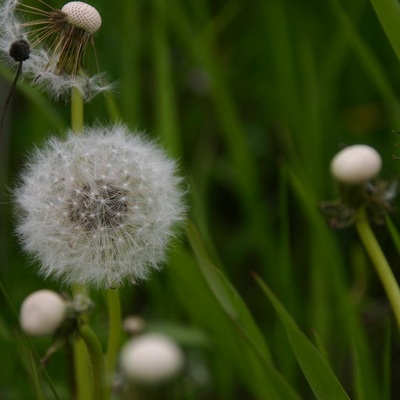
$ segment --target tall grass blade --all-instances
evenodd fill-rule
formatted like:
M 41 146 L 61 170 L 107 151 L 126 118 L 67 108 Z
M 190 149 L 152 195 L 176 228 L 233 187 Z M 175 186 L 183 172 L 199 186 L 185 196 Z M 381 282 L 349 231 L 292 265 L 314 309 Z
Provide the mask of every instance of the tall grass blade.
M 262 279 L 255 274 L 256 281 L 275 309 L 282 323 L 284 324 L 289 341 L 304 374 L 318 400 L 348 400 L 350 399 L 334 374 L 322 356 L 311 342 L 300 330 L 292 318 Z

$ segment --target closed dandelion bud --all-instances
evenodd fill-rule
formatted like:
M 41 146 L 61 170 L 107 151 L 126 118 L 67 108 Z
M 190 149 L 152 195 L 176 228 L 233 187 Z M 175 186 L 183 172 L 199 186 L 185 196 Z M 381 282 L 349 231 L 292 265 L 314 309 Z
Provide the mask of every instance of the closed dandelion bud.
M 386 181 L 378 178 L 382 164 L 382 160 L 378 152 L 373 148 L 367 145 L 359 144 L 347 147 L 338 152 L 331 161 L 330 169 L 332 176 L 337 180 L 340 194 L 340 198 L 332 201 L 328 201 L 321 203 L 320 208 L 332 227 L 337 228 L 343 228 L 349 226 L 355 222 L 359 211 L 362 207 L 365 209 L 368 219 L 373 222 L 379 224 L 383 223 L 387 214 L 393 210 L 393 203 L 397 193 L 397 186 L 396 182 Z
M 29 44 L 26 40 L 22 39 L 16 41 L 11 44 L 9 51 L 9 55 L 17 62 L 21 62 L 25 61 L 30 58 L 29 57 L 30 53 L 30 48 Z
M 338 152 L 332 160 L 331 165 L 331 172 L 334 178 L 341 183 L 352 185 L 362 184 L 376 177 L 379 173 L 381 169 L 382 161 L 378 152 L 373 148 L 367 145 L 360 144 L 347 147 Z
M 49 290 L 39 290 L 29 295 L 24 301 L 21 306 L 20 313 L 20 322 L 22 330 L 27 334 L 33 336 L 40 336 L 53 335 L 61 327 L 67 316 L 67 302 L 56 292 Z
M 126 317 L 123 321 L 122 327 L 125 332 L 130 335 L 135 335 L 141 333 L 145 328 L 146 323 L 145 322 L 141 317 L 133 315 L 129 315 L 131 316 Z
M 97 287 L 111 287 L 121 285 L 125 279 L 132 281 L 146 278 L 152 269 L 157 269 L 164 260 L 167 246 L 174 233 L 175 224 L 183 219 L 185 208 L 182 201 L 181 179 L 176 176 L 176 165 L 160 148 L 139 134 L 130 132 L 125 126 L 119 125 L 109 128 L 100 127 L 88 128 L 80 135 L 69 132 L 65 140 L 51 138 L 45 147 L 34 154 L 22 176 L 22 182 L 15 195 L 20 217 L 17 229 L 24 247 L 40 261 L 40 274 L 46 277 L 50 276 L 61 279 L 63 283 L 89 285 Z
M 156 333 L 148 333 L 128 341 L 121 350 L 120 365 L 121 369 L 124 375 L 130 380 L 137 383 L 151 385 L 162 383 L 176 376 L 182 369 L 184 362 L 184 356 L 179 346 L 171 339 L 164 335 Z

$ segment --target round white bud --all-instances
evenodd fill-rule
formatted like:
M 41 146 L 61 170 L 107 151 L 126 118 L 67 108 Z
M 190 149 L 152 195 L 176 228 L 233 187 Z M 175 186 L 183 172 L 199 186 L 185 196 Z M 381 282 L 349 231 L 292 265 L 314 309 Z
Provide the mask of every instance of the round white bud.
M 128 379 L 140 383 L 149 385 L 163 382 L 176 376 L 182 368 L 184 360 L 183 352 L 172 339 L 162 334 L 156 333 L 148 333 L 128 341 L 124 346 L 121 352 L 120 364 L 123 372 Z
M 75 27 L 80 28 L 91 34 L 97 31 L 100 27 L 102 23 L 101 17 L 99 13 L 95 8 L 88 4 L 83 2 L 78 1 L 74 1 L 65 4 L 60 10 L 67 15 L 67 22 L 71 25 Z
M 123 320 L 123 330 L 130 335 L 134 335 L 143 332 L 143 331 L 145 327 L 145 322 L 141 317 L 133 315 L 130 315 Z
M 57 293 L 50 290 L 39 290 L 27 296 L 21 306 L 20 313 L 20 322 L 22 330 L 29 335 L 34 336 L 44 336 L 54 334 L 62 324 L 66 317 L 67 311 L 67 302 Z
M 330 168 L 332 176 L 340 182 L 347 184 L 361 184 L 373 178 L 379 174 L 382 164 L 382 159 L 378 152 L 373 148 L 367 145 L 360 144 L 346 147 L 337 153 L 332 160 Z

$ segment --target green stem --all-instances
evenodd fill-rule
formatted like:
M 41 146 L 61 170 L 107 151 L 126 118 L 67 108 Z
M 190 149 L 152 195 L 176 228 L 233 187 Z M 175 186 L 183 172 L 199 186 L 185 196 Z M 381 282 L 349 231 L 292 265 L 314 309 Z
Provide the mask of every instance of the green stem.
M 89 357 L 87 349 L 82 341 L 79 340 L 74 342 L 73 346 L 74 362 L 75 387 L 77 400 L 94 400 L 95 398 L 92 394 L 90 388 L 90 378 L 88 365 L 89 361 Z M 84 123 L 84 114 L 83 99 L 81 94 L 78 89 L 72 87 L 71 94 L 71 128 L 74 133 L 78 133 L 82 131 Z M 85 293 L 84 288 L 79 287 L 75 287 L 73 291 L 75 295 L 78 293 Z M 84 323 L 85 317 L 81 316 L 81 323 Z
M 84 125 L 83 98 L 81 94 L 78 89 L 72 87 L 71 96 L 71 125 L 73 132 L 78 133 L 82 131 Z
M 104 359 L 101 345 L 97 337 L 88 325 L 83 325 L 79 331 L 79 335 L 85 344 L 88 352 L 91 367 L 92 375 L 92 384 L 93 398 L 97 400 L 107 400 L 107 392 L 106 388 L 107 384 L 106 379 Z
M 388 298 L 394 313 L 399 329 L 400 331 L 400 289 L 387 260 L 371 228 L 364 208 L 359 210 L 356 221 L 356 227 L 359 235 L 374 265 Z
M 90 385 L 89 363 L 89 359 L 87 350 L 85 345 L 82 340 L 74 340 L 73 346 L 74 362 L 73 368 L 74 366 L 75 390 L 75 398 L 78 400 L 95 400 L 92 393 Z
M 89 357 L 87 349 L 84 343 L 80 340 L 75 340 L 73 343 L 74 365 L 74 374 L 75 382 L 76 400 L 96 400 L 93 396 L 90 385 L 91 377 L 90 379 L 89 361 Z M 74 297 L 80 294 L 87 295 L 87 291 L 82 286 L 75 285 L 73 288 L 73 293 Z M 82 314 L 79 318 L 79 322 L 83 325 L 87 322 L 87 316 Z
M 106 366 L 107 376 L 111 378 L 114 372 L 117 360 L 119 353 L 122 336 L 121 308 L 120 302 L 120 298 L 118 289 L 111 288 L 107 290 L 108 313 L 109 321 L 109 330 L 107 350 L 106 357 Z

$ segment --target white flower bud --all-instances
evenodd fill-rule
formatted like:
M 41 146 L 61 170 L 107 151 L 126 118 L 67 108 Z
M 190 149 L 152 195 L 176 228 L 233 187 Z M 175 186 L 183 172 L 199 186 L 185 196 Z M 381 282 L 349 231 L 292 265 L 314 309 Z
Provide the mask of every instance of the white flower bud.
M 156 333 L 149 333 L 128 341 L 122 349 L 120 363 L 123 373 L 131 380 L 139 383 L 151 385 L 163 382 L 175 376 L 182 369 L 184 360 L 183 354 L 181 350 L 172 339 L 164 335 Z
M 145 327 L 145 322 L 141 317 L 133 315 L 129 315 L 131 316 L 126 317 L 123 322 L 123 330 L 130 335 L 135 335 L 139 333 L 144 332 L 143 331 Z
M 381 169 L 382 161 L 378 152 L 373 148 L 367 145 L 360 144 L 347 147 L 338 152 L 332 160 L 330 169 L 333 177 L 342 183 L 355 185 L 364 183 L 378 175 Z
M 67 302 L 57 293 L 50 290 L 39 290 L 29 295 L 22 304 L 20 312 L 20 322 L 22 330 L 29 335 L 34 336 L 44 336 L 54 334 L 62 324 L 66 317 L 67 311 Z

